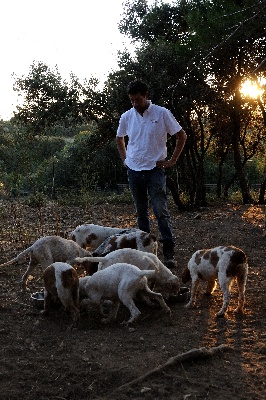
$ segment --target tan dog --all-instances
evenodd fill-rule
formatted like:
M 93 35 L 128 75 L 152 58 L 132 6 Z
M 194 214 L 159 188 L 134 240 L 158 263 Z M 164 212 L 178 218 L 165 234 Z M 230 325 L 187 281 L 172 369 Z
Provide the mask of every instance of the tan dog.
M 45 236 L 38 239 L 33 245 L 26 249 L 13 259 L 5 263 L 0 265 L 0 267 L 9 265 L 14 263 L 23 261 L 26 256 L 30 254 L 30 259 L 28 267 L 25 273 L 22 278 L 22 283 L 23 289 L 26 289 L 28 277 L 36 267 L 39 264 L 43 269 L 53 263 L 58 261 L 63 262 L 71 262 L 71 260 L 77 257 L 91 256 L 90 252 L 83 249 L 76 243 L 74 241 L 65 239 L 59 236 Z

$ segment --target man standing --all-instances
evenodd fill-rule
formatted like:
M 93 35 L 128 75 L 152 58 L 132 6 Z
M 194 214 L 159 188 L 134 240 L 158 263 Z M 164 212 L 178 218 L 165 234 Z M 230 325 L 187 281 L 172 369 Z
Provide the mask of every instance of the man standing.
M 153 104 L 148 98 L 148 87 L 144 82 L 138 81 L 134 81 L 129 84 L 128 91 L 129 98 L 132 105 L 131 109 L 122 114 L 117 132 L 116 141 L 118 150 L 122 160 L 127 169 L 129 185 L 134 201 L 137 214 L 138 228 L 146 232 L 150 232 L 148 195 L 150 196 L 154 214 L 158 223 L 158 227 L 161 237 L 160 241 L 163 243 L 163 252 L 165 261 L 172 260 L 174 256 L 174 248 L 175 244 L 172 232 L 172 224 L 167 204 L 166 187 L 166 178 L 164 169 L 172 167 L 176 162 L 182 152 L 186 139 L 186 134 L 185 132 L 168 109 Z M 167 149 L 166 145 L 169 133 L 171 136 L 176 135 L 176 145 L 171 158 L 166 161 L 167 153 Z M 125 136 L 128 136 L 128 142 L 126 147 Z

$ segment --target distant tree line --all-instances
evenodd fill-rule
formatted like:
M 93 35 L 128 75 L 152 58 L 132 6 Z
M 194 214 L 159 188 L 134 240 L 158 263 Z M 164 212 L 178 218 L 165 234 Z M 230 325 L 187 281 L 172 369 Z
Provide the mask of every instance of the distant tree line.
M 144 80 L 150 86 L 150 98 L 155 103 L 169 108 L 183 127 L 188 136 L 184 151 L 176 167 L 168 171 L 167 184 L 179 209 L 185 207 L 181 195 L 185 194 L 189 204 L 200 206 L 206 205 L 206 184 L 215 183 L 217 197 L 227 197 L 230 189 L 236 185 L 240 188 L 243 204 L 254 203 L 250 183 L 260 183 L 259 203 L 265 203 L 266 179 L 266 79 L 266 56 L 265 23 L 266 1 L 242 0 L 224 0 L 217 2 L 200 0 L 192 1 L 179 0 L 170 5 L 156 2 L 149 7 L 146 0 L 127 0 L 124 5 L 124 12 L 119 25 L 120 31 L 132 39 L 136 46 L 135 54 L 131 55 L 127 50 L 119 53 L 119 69 L 109 74 L 103 88 L 99 90 L 97 79 L 91 78 L 81 83 L 72 73 L 69 81 L 63 80 L 57 68 L 53 69 L 41 62 L 34 62 L 31 66 L 28 76 L 16 77 L 14 89 L 23 95 L 24 101 L 17 109 L 9 123 L 2 123 L 0 127 L 0 168 L 2 179 L 7 187 L 24 185 L 41 190 L 47 189 L 54 173 L 57 186 L 84 188 L 111 188 L 120 182 L 126 182 L 126 172 L 119 158 L 114 139 L 121 114 L 131 107 L 126 91 L 129 81 L 136 79 Z M 240 85 L 248 78 L 258 83 L 263 77 L 261 88 L 263 92 L 260 97 L 254 98 L 243 96 Z M 172 138 L 168 144 L 170 154 L 174 145 Z

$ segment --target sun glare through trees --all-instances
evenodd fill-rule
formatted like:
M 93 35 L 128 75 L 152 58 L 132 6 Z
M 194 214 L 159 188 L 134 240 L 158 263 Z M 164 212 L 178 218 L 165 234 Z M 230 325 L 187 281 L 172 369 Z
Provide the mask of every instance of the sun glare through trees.
M 247 80 L 241 85 L 241 89 L 240 90 L 243 96 L 254 98 L 254 99 L 259 97 L 263 94 L 263 90 L 258 83 L 251 80 Z

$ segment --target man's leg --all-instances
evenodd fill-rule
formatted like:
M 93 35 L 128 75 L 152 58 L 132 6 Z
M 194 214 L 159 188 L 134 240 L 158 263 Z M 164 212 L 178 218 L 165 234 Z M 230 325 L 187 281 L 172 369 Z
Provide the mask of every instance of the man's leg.
M 172 260 L 174 256 L 174 247 L 175 245 L 172 232 L 172 227 L 171 218 L 169 213 L 167 204 L 166 185 L 166 180 L 164 171 L 158 168 L 154 168 L 150 173 L 148 189 L 151 199 L 154 213 L 158 222 L 158 226 L 161 236 L 161 241 L 163 244 L 163 252 L 165 260 Z
M 128 168 L 128 179 L 130 190 L 132 194 L 137 214 L 137 221 L 139 229 L 140 229 L 150 234 L 149 211 L 148 195 L 146 181 L 144 174 L 140 171 L 134 171 Z

